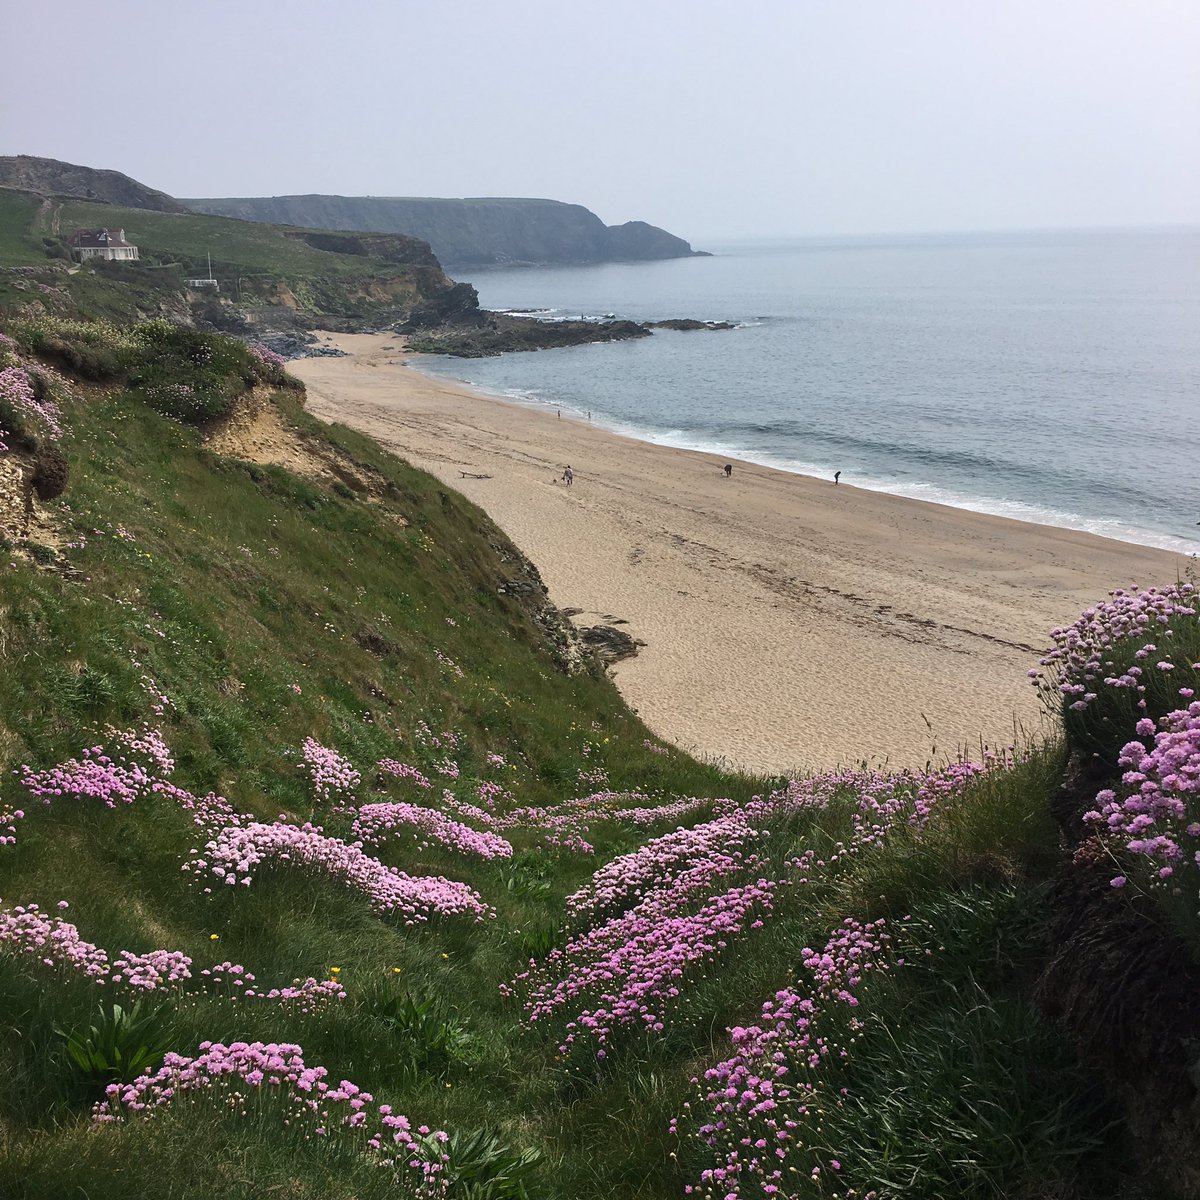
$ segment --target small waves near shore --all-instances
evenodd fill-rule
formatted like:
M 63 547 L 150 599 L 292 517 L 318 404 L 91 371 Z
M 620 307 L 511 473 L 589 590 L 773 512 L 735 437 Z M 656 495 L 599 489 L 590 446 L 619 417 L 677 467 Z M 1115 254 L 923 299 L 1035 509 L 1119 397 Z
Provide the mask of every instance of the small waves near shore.
M 1200 422 L 1194 417 L 1200 366 L 1200 231 L 1124 231 L 764 242 L 714 247 L 715 258 L 577 268 L 492 271 L 473 279 L 485 307 L 552 320 L 615 316 L 643 322 L 675 314 L 737 326 L 716 332 L 658 330 L 651 338 L 473 360 L 427 357 L 418 367 L 524 403 L 546 406 L 640 439 L 828 479 L 835 470 L 858 487 L 1192 554 L 1200 552 Z

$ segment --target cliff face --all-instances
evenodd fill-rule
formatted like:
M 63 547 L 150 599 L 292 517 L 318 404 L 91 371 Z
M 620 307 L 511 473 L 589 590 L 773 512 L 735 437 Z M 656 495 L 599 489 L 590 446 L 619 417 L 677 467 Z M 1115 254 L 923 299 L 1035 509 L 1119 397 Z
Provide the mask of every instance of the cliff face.
M 80 166 L 46 158 L 22 155 L 18 156 L 0 156 L 0 186 L 49 195 L 105 202 L 123 207 L 171 213 L 185 213 L 189 211 L 185 205 L 164 193 L 148 187 L 119 172 Z
M 611 228 L 583 206 L 542 199 L 488 198 L 454 199 L 310 195 L 267 198 L 199 199 L 185 201 L 194 211 L 255 221 L 318 228 L 406 234 L 428 242 L 437 258 L 450 269 L 541 264 L 573 264 L 677 258 L 697 254 L 685 240 L 639 220 Z
M 284 231 L 284 236 L 304 243 L 314 249 L 328 252 L 375 259 L 389 263 L 425 267 L 440 271 L 441 265 L 426 241 L 402 235 L 373 234 L 361 235 L 333 232 L 326 233 L 308 230 Z

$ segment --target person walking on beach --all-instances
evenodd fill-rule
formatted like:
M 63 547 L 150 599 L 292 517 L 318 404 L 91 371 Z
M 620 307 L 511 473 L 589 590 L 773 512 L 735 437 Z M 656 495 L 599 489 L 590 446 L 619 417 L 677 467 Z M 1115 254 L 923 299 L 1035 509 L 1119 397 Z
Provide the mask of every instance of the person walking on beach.
M 572 467 L 568 464 L 563 473 L 562 478 L 565 484 L 568 488 L 572 486 L 573 482 L 573 472 Z
M 726 463 L 723 469 L 725 477 L 730 479 L 732 472 L 732 464 Z
M 836 486 L 839 482 L 841 471 L 839 470 L 834 472 L 834 476 L 833 478 Z

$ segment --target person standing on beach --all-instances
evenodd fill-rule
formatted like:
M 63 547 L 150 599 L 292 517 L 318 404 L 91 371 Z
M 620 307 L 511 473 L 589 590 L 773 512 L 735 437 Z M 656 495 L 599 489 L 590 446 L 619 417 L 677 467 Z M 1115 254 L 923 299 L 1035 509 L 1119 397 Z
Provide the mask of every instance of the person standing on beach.
M 568 464 L 563 473 L 562 479 L 568 488 L 572 486 L 573 482 L 573 472 L 572 467 Z
M 732 472 L 732 464 L 726 463 L 723 469 L 725 477 L 730 479 Z
M 841 471 L 839 470 L 834 472 L 834 476 L 833 478 L 836 486 L 839 482 Z

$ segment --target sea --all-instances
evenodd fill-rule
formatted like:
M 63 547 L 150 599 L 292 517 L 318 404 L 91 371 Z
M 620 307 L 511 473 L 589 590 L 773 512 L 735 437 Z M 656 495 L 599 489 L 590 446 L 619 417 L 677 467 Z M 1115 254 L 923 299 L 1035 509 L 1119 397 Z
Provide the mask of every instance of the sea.
M 703 244 L 714 256 L 632 264 L 490 270 L 466 274 L 487 309 L 525 312 L 543 320 L 616 317 L 645 321 L 676 317 L 734 323 L 727 331 L 657 332 L 650 338 L 476 359 L 426 358 L 420 368 L 533 407 L 548 407 L 635 438 L 809 475 L 921 500 L 1193 554 L 1200 553 L 1200 228 L 764 240 Z

